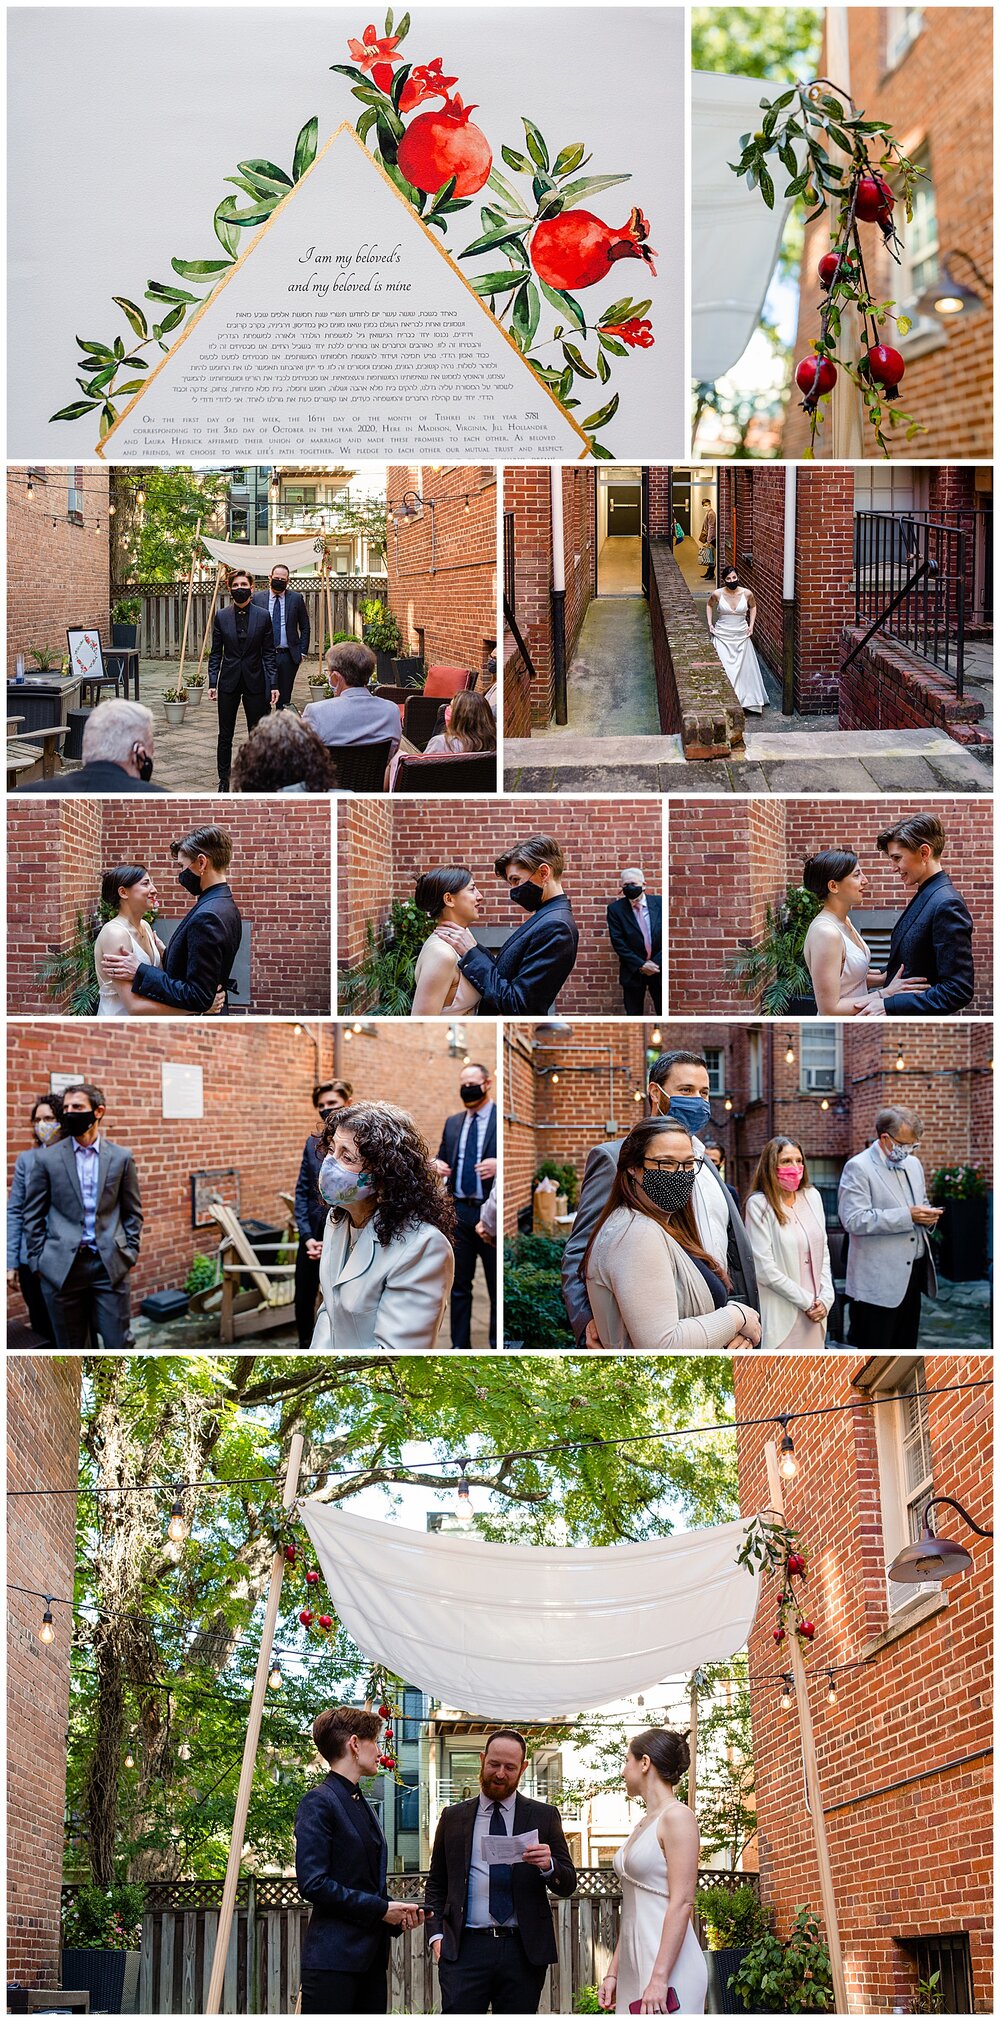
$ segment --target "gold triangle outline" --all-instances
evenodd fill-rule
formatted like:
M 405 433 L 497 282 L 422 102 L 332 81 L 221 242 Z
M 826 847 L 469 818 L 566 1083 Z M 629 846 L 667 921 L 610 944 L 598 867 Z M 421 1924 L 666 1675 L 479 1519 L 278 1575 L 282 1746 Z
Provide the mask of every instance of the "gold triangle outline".
M 590 443 L 584 431 L 566 410 L 554 392 L 534 373 L 511 336 L 476 291 L 451 256 L 442 240 L 414 210 L 390 178 L 378 157 L 368 149 L 349 120 L 343 120 L 331 133 L 306 172 L 276 207 L 269 218 L 257 229 L 239 257 L 189 320 L 175 342 L 157 364 L 140 391 L 133 396 L 96 447 L 95 454 L 103 460 L 107 446 L 123 422 L 143 400 L 160 372 L 170 363 L 206 312 L 248 259 L 307 180 L 315 171 L 340 135 L 346 133 L 381 176 L 387 188 L 413 221 L 417 223 L 427 239 L 470 295 L 478 308 L 494 325 L 540 392 L 551 400 L 564 420 L 584 444 L 579 461 L 590 458 Z M 302 444 L 303 454 L 310 454 L 310 445 Z

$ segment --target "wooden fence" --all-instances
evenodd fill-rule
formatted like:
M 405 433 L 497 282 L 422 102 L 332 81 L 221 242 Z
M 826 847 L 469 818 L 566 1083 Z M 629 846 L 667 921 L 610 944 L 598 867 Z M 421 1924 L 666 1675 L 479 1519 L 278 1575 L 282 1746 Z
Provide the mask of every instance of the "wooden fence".
M 166 660 L 179 659 L 188 591 L 186 581 L 165 585 L 144 586 L 137 592 L 142 598 L 139 649 L 143 659 Z M 345 631 L 361 638 L 361 605 L 367 597 L 387 598 L 387 583 L 385 577 L 330 577 L 330 590 L 334 632 Z M 292 580 L 305 598 L 311 630 L 310 657 L 320 654 L 327 631 L 326 596 L 315 576 Z M 197 661 L 212 600 L 211 581 L 193 592 L 187 649 L 187 659 Z

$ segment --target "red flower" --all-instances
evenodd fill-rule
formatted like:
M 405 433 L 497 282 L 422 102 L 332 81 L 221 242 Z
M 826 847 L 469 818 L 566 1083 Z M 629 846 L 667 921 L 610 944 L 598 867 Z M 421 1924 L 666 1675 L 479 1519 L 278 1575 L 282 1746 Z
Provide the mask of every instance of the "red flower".
M 619 339 L 628 346 L 634 348 L 649 348 L 654 344 L 654 339 L 651 322 L 648 318 L 639 318 L 634 316 L 629 318 L 623 323 L 604 327 L 607 334 Z
M 437 96 L 447 100 L 449 89 L 458 81 L 456 76 L 442 75 L 443 58 L 436 57 L 427 65 L 415 65 L 411 71 L 402 92 L 399 103 L 399 111 L 404 116 L 426 99 Z
M 362 42 L 349 39 L 349 51 L 355 63 L 363 70 L 371 72 L 372 80 L 380 90 L 388 91 L 392 81 L 392 64 L 403 60 L 396 56 L 399 38 L 390 36 L 379 38 L 374 24 L 370 24 L 365 28 Z

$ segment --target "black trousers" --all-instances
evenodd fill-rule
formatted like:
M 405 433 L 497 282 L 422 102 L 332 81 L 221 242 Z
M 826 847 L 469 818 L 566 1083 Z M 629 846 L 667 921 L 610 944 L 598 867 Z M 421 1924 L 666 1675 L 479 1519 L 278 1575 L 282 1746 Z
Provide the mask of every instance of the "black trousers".
M 662 973 L 651 976 L 639 976 L 634 983 L 622 983 L 625 1014 L 629 1016 L 643 1016 L 647 991 L 652 1001 L 654 1015 L 659 1016 L 661 1011 L 662 993 Z
M 364 1971 L 352 1972 L 303 1968 L 301 1974 L 301 2013 L 306 2014 L 386 2014 L 388 2004 L 387 1970 L 385 1964 L 376 1964 Z
M 28 1310 L 29 1318 L 33 1331 L 54 1345 L 53 1327 L 45 1297 L 43 1283 L 39 1276 L 26 1265 L 19 1265 L 17 1274 L 21 1292 Z
M 443 2013 L 533 2014 L 537 2011 L 548 1967 L 530 1962 L 518 1930 L 514 1929 L 495 1935 L 487 1930 L 464 1930 L 457 1961 L 441 1960 L 439 1969 Z
M 81 1354 L 96 1343 L 90 1338 L 99 1331 L 105 1351 L 119 1351 L 127 1344 L 126 1337 L 130 1332 L 130 1303 L 127 1277 L 119 1286 L 113 1286 L 107 1270 L 98 1252 L 81 1246 L 64 1283 L 58 1290 L 46 1283 L 44 1289 L 55 1345 L 62 1352 Z
M 481 1259 L 490 1299 L 490 1347 L 496 1346 L 497 1246 L 485 1241 L 475 1231 L 481 1214 L 482 1202 L 455 1200 L 456 1222 L 452 1236 L 455 1259 L 455 1273 L 450 1303 L 451 1348 L 467 1352 L 471 1347 L 471 1324 L 473 1304 L 473 1288 L 477 1258 Z
M 220 790 L 228 790 L 235 728 L 239 709 L 242 702 L 248 733 L 270 712 L 270 698 L 266 686 L 255 685 L 251 692 L 242 682 L 238 687 L 224 690 L 220 685 L 217 695 L 218 725 L 217 761 Z
M 312 1259 L 306 1254 L 305 1240 L 300 1237 L 296 1258 L 294 1286 L 295 1302 L 295 1318 L 300 1349 L 307 1351 L 311 1342 L 315 1324 L 316 1303 L 319 1287 L 320 1259 Z
M 288 647 L 276 649 L 278 698 L 276 707 L 281 710 L 290 704 L 297 668 Z
M 852 1300 L 850 1306 L 849 1345 L 866 1351 L 891 1352 L 911 1351 L 917 1348 L 922 1305 L 922 1292 L 926 1284 L 926 1259 L 920 1256 L 912 1266 L 906 1292 L 900 1305 L 894 1308 Z

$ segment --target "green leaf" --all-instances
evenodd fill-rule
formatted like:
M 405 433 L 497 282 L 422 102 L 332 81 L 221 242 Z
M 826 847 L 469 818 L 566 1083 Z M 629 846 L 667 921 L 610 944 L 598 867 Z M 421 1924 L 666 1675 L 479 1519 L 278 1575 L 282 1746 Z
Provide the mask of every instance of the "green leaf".
M 598 377 L 603 383 L 607 383 L 611 374 L 611 369 L 603 349 L 599 348 L 597 356 L 597 365 Z
M 117 361 L 103 367 L 93 378 L 85 383 L 81 382 L 83 389 L 88 395 L 95 396 L 101 393 L 115 378 L 118 368 Z
M 505 180 L 494 167 L 489 177 L 487 186 L 504 199 L 515 211 L 524 216 L 531 215 L 518 193 Z
M 528 152 L 533 162 L 544 171 L 549 169 L 549 153 L 543 137 L 538 127 L 526 117 L 522 115 L 522 124 L 525 130 Z
M 103 344 L 96 340 L 83 340 L 77 336 L 75 340 L 81 351 L 89 355 L 93 355 L 103 359 L 111 359 L 115 356 L 113 348 Z
M 115 302 L 122 310 L 135 334 L 141 338 L 146 338 L 148 334 L 148 327 L 146 318 L 141 308 L 127 298 L 119 297 L 112 297 Z
M 836 120 L 842 120 L 844 116 L 844 107 L 839 100 L 830 95 L 824 95 L 820 101 L 822 108 Z
M 411 24 L 411 17 L 408 11 L 401 18 L 396 31 L 397 42 L 403 40 L 409 31 Z
M 225 199 L 219 207 L 217 214 L 223 221 L 239 227 L 256 226 L 268 219 L 276 205 L 277 198 L 251 206 L 247 209 L 240 209 L 234 200 Z
M 563 341 L 562 348 L 564 356 L 575 372 L 583 378 L 593 380 L 597 376 L 595 370 L 589 366 L 577 347 L 567 341 Z
M 384 34 L 386 38 L 390 37 L 392 32 L 393 18 L 393 10 L 389 9 L 386 14 L 385 21 Z
M 376 115 L 374 109 L 368 109 L 358 119 L 356 131 L 361 139 L 366 139 L 368 133 L 376 121 Z
M 792 87 L 775 99 L 772 103 L 771 109 L 776 112 L 780 111 L 794 100 L 797 94 L 796 87 Z
M 591 452 L 594 457 L 600 460 L 615 460 L 613 453 L 595 440 L 591 439 Z
M 288 189 L 294 185 L 291 177 L 277 165 L 265 159 L 254 158 L 237 163 L 240 171 L 249 176 L 255 176 L 260 179 Z
M 585 430 L 596 430 L 604 426 L 606 422 L 610 420 L 617 411 L 620 400 L 620 395 L 616 393 L 606 405 L 584 420 L 581 424 Z
M 334 64 L 329 67 L 331 72 L 344 75 L 357 83 L 368 84 L 369 80 L 366 73 L 356 66 L 344 64 Z
M 315 115 L 303 125 L 297 138 L 294 153 L 292 173 L 293 181 L 297 182 L 311 165 L 316 156 L 318 136 L 318 119 Z
M 460 252 L 459 258 L 465 259 L 497 246 L 515 243 L 522 244 L 528 228 L 526 223 L 522 226 L 508 225 L 485 233 L 471 243 Z
M 546 220 L 558 215 L 565 209 L 565 199 L 559 195 L 553 195 L 544 203 L 540 206 L 538 214 L 539 221 Z
M 502 270 L 473 278 L 472 285 L 476 292 L 485 297 L 496 294 L 505 293 L 530 279 L 529 269 Z
M 537 329 L 540 311 L 539 293 L 530 279 L 519 290 L 514 302 L 512 316 L 512 326 L 515 332 L 522 340 L 525 348 L 529 347 Z
M 599 327 L 620 323 L 634 309 L 630 295 L 617 300 L 606 308 L 602 313 L 599 319 Z
M 188 305 L 198 303 L 198 297 L 167 284 L 153 281 L 147 283 L 146 298 L 156 301 L 166 301 Z
M 99 434 L 100 440 L 104 437 L 117 418 L 117 412 L 113 405 L 106 403 L 103 408 Z
M 557 395 L 564 405 L 572 389 L 573 379 L 572 369 L 567 367 L 560 376 L 557 389 Z
M 608 336 L 603 330 L 598 329 L 598 340 L 602 349 L 616 356 L 627 356 L 627 348 L 619 339 Z
M 452 176 L 443 184 L 435 194 L 426 215 L 428 220 L 440 215 L 453 197 L 456 184 L 457 176 Z
M 56 412 L 50 417 L 50 421 L 69 420 L 74 420 L 94 410 L 100 403 L 94 400 L 87 399 L 74 402 L 65 408 Z
M 571 173 L 582 165 L 585 155 L 585 143 L 581 143 L 572 145 L 561 150 L 552 165 L 552 173 L 556 178 Z
M 217 261 L 183 261 L 175 258 L 171 260 L 172 269 L 183 279 L 194 280 L 206 278 L 217 278 L 228 270 L 235 263 L 231 260 Z
M 184 319 L 186 311 L 184 306 L 180 304 L 170 310 L 160 326 L 160 334 L 165 335 L 177 328 Z
M 224 204 L 220 204 L 217 208 L 213 220 L 213 224 L 216 236 L 226 251 L 231 254 L 236 254 L 239 248 L 240 236 L 238 228 L 227 222 L 219 216 Z
M 565 186 L 561 192 L 567 204 L 580 197 L 596 194 L 604 190 L 626 182 L 632 179 L 630 173 L 584 178 Z
M 389 94 L 394 108 L 399 112 L 401 95 L 412 69 L 412 65 L 404 64 L 393 76 Z
M 575 299 L 570 294 L 553 289 L 544 283 L 540 282 L 541 291 L 545 298 L 556 311 L 566 317 L 581 333 L 585 333 L 587 327 L 585 314 Z
M 525 155 L 506 145 L 501 146 L 501 155 L 506 164 L 517 172 L 532 173 L 532 162 Z
M 760 168 L 759 179 L 761 194 L 767 208 L 773 211 L 775 193 L 772 178 L 762 164 Z
M 145 383 L 143 379 L 137 379 L 124 382 L 117 387 L 116 391 L 119 396 L 130 395 L 137 393 L 143 390 Z

